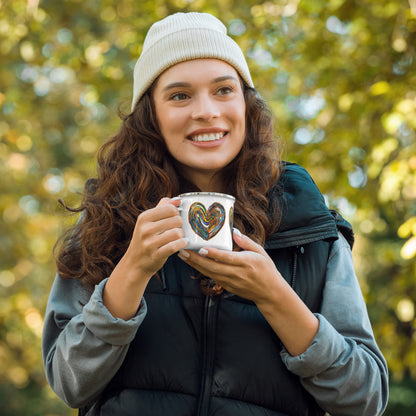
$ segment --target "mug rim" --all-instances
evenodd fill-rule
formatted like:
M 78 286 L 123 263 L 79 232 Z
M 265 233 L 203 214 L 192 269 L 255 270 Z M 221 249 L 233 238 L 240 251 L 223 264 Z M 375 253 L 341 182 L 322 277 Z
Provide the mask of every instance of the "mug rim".
M 177 196 L 180 198 L 194 196 L 214 196 L 226 198 L 230 199 L 233 201 L 235 201 L 235 197 L 231 195 L 222 193 L 214 192 L 191 192 L 187 193 L 184 193 Z

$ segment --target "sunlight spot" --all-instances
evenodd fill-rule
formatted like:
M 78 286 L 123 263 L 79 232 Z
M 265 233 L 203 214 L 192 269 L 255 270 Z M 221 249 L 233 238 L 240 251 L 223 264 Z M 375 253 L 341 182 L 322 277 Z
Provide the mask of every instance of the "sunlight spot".
M 10 368 L 9 368 L 7 372 L 9 380 L 18 388 L 23 388 L 27 385 L 29 380 L 29 376 L 25 368 L 24 368 L 20 366 L 14 366 Z
M 244 23 L 239 19 L 234 19 L 229 22 L 229 33 L 234 36 L 239 36 L 246 32 L 246 27 Z
M 402 298 L 398 303 L 396 309 L 396 313 L 401 322 L 409 322 L 414 319 L 415 313 L 415 309 L 414 304 L 411 300 L 407 298 Z
M 344 35 L 348 33 L 348 29 L 346 25 L 335 16 L 331 16 L 327 19 L 326 24 L 326 28 L 331 32 L 340 35 Z
M 37 95 L 41 97 L 46 95 L 49 93 L 51 84 L 50 79 L 44 76 L 41 76 L 35 81 L 34 86 L 34 90 L 36 94 Z
M 361 167 L 357 166 L 356 165 L 354 170 L 348 173 L 348 177 L 350 185 L 354 188 L 359 188 L 364 187 L 367 183 L 367 176 L 366 174 Z
M 9 156 L 8 161 L 8 165 L 9 165 L 11 169 L 18 171 L 22 171 L 26 170 L 28 166 L 28 162 L 27 158 L 23 155 L 19 153 L 13 153 Z
M 416 256 L 416 237 L 411 237 L 403 246 L 400 252 L 402 258 L 406 260 L 408 260 Z
M 25 321 L 27 325 L 36 335 L 40 337 L 42 333 L 43 321 L 42 317 L 39 311 L 35 308 L 29 308 L 25 313 Z
M 17 146 L 19 150 L 23 152 L 28 151 L 32 148 L 32 139 L 27 135 L 22 135 L 20 136 L 19 136 L 16 142 L 16 146 Z
M 15 276 L 12 271 L 8 270 L 3 270 L 1 271 L 0 272 L 0 285 L 6 288 L 11 287 L 15 282 Z
M 26 195 L 22 197 L 21 197 L 19 201 L 19 205 L 27 214 L 31 216 L 36 214 L 38 213 L 40 208 L 40 204 L 38 200 L 32 196 L 30 195 Z
M 65 183 L 62 177 L 57 175 L 49 174 L 44 178 L 44 180 L 43 185 L 47 192 L 51 193 L 52 194 L 56 194 L 60 192 L 64 187 Z
M 28 41 L 24 41 L 20 46 L 20 54 L 25 61 L 32 61 L 35 57 L 35 53 L 33 45 Z
M 62 44 L 70 43 L 73 39 L 73 35 L 72 31 L 66 28 L 63 28 L 58 31 L 57 36 L 58 42 Z

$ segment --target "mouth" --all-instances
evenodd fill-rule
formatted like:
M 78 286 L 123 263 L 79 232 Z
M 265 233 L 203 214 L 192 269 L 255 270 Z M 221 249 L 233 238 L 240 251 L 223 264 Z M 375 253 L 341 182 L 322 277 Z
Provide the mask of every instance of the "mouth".
M 226 132 L 218 132 L 220 133 L 200 134 L 199 134 L 187 137 L 190 140 L 194 142 L 212 142 L 220 140 L 228 133 Z

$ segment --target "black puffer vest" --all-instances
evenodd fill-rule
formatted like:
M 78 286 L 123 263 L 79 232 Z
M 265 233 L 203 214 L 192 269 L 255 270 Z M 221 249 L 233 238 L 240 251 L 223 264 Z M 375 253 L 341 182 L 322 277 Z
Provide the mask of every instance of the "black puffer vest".
M 297 376 L 288 371 L 280 358 L 281 342 L 253 302 L 226 292 L 217 297 L 205 296 L 200 292 L 199 281 L 191 278 L 196 273 L 175 255 L 167 260 L 162 275 L 163 285 L 155 278 L 150 281 L 145 294 L 148 313 L 135 338 L 121 367 L 100 400 L 101 415 L 180 416 L 254 416 L 319 415 L 323 414 L 314 400 L 302 387 Z M 337 237 L 337 220 L 326 207 L 322 196 L 306 171 L 296 165 L 287 164 L 280 183 L 284 193 L 283 221 L 279 229 L 267 243 L 265 247 L 281 273 L 313 312 L 320 311 L 322 291 L 325 281 L 326 266 L 331 244 Z M 348 230 L 348 223 L 341 226 Z

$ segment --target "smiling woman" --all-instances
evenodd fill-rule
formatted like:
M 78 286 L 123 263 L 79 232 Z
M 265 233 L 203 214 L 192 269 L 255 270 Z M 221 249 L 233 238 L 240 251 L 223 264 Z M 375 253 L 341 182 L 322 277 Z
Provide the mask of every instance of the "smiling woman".
M 98 153 L 98 177 L 87 182 L 81 207 L 70 210 L 82 212 L 77 226 L 66 234 L 56 254 L 58 272 L 49 299 L 43 332 L 43 354 L 47 378 L 58 395 L 71 406 L 80 408 L 80 415 L 110 415 L 251 416 L 350 415 L 381 415 L 387 402 L 387 372 L 385 360 L 377 347 L 352 263 L 353 229 L 335 212 L 329 212 L 318 189 L 306 171 L 297 165 L 280 162 L 270 112 L 254 87 L 243 53 L 219 20 L 208 14 L 179 12 L 152 25 L 135 68 L 132 107 L 116 136 L 107 141 Z M 203 246 L 198 253 L 189 249 L 180 214 L 180 195 L 197 191 L 229 194 L 234 200 L 234 251 Z M 219 207 L 215 200 L 207 209 L 211 214 Z M 218 212 L 225 219 L 225 209 Z
M 225 191 L 226 178 L 221 176 L 224 167 L 234 160 L 242 148 L 245 137 L 245 102 L 242 83 L 236 70 L 230 65 L 222 61 L 214 59 L 197 59 L 176 64 L 164 72 L 158 79 L 153 89 L 153 96 L 158 124 L 165 141 L 168 151 L 175 161 L 175 165 L 183 177 L 188 178 L 200 189 L 211 191 Z

